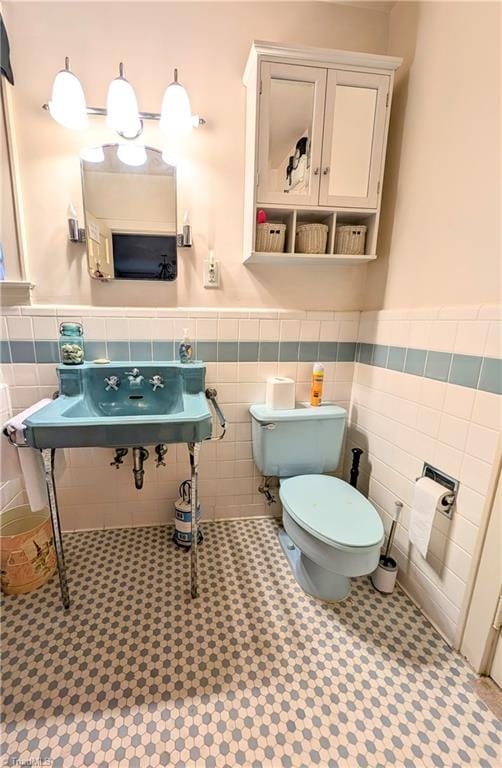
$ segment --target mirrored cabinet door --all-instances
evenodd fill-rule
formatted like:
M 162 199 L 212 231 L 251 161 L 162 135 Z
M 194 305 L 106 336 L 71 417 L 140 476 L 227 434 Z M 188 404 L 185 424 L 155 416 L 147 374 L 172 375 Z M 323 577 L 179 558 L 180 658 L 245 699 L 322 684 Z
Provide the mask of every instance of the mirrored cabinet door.
M 279 203 L 309 205 L 318 205 L 321 170 L 321 150 L 327 70 L 321 68 L 262 62 L 261 67 L 261 89 L 259 105 L 259 117 L 257 203 Z
M 377 208 L 378 196 L 385 137 L 386 103 L 390 85 L 389 76 L 336 70 L 328 70 L 325 122 L 319 204 L 324 206 Z

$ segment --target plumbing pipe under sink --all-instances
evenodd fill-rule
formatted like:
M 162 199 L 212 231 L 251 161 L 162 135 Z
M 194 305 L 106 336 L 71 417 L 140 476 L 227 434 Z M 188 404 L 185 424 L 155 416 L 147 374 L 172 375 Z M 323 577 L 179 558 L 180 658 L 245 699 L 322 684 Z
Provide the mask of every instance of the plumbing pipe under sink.
M 144 476 L 144 462 L 149 458 L 149 453 L 147 449 L 143 447 L 135 447 L 133 450 L 133 471 L 136 490 L 140 490 L 143 486 Z

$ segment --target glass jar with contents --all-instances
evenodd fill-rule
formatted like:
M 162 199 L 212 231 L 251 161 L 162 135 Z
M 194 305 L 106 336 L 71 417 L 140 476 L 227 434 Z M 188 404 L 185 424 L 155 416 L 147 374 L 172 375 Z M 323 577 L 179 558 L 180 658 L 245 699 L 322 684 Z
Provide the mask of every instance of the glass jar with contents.
M 66 322 L 60 324 L 60 335 L 59 339 L 60 359 L 62 364 L 67 365 L 78 365 L 84 363 L 84 348 L 83 329 L 81 324 L 77 322 Z

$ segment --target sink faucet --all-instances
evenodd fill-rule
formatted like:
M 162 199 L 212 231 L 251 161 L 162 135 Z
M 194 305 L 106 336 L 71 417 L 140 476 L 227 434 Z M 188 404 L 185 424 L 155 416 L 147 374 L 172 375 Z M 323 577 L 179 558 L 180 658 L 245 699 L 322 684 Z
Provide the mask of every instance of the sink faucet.
M 141 384 L 141 383 L 144 379 L 144 378 L 140 373 L 139 369 L 135 367 L 129 372 L 126 371 L 125 373 L 128 377 L 130 385 L 131 384 Z
M 155 374 L 149 381 L 149 383 L 153 386 L 153 390 L 154 392 L 159 388 L 164 388 L 164 380 L 162 376 Z
M 106 386 L 105 387 L 106 391 L 111 391 L 109 390 L 117 391 L 120 385 L 120 381 L 118 376 L 113 375 L 109 377 L 105 377 L 104 381 Z

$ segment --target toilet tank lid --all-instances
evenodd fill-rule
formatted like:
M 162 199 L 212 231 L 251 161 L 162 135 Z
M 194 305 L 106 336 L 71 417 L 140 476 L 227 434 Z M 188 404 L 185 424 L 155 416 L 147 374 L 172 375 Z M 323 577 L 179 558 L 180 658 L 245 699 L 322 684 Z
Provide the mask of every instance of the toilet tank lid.
M 306 403 L 297 403 L 295 409 L 289 409 L 279 410 L 270 408 L 264 404 L 253 404 L 249 409 L 253 418 L 260 423 L 268 422 L 289 421 L 336 419 L 346 419 L 347 413 L 345 409 L 331 403 L 323 403 L 319 406 L 312 406 Z

